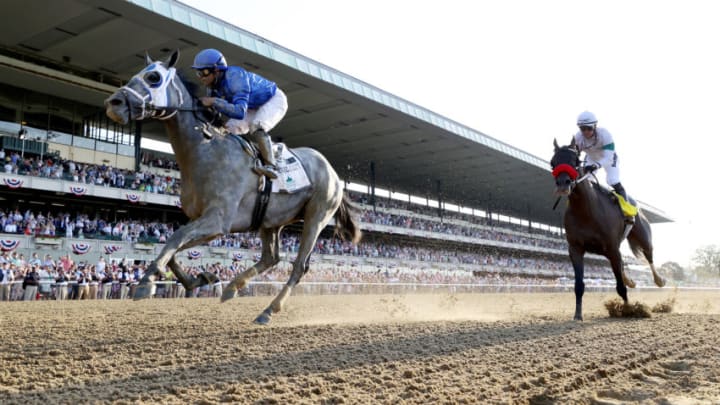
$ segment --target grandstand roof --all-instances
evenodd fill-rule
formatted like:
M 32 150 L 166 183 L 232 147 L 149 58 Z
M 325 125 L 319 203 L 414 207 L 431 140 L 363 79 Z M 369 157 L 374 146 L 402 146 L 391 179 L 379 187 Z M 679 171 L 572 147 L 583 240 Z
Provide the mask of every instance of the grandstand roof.
M 289 146 L 311 146 L 326 155 L 343 179 L 370 184 L 370 162 L 375 162 L 376 186 L 391 190 L 436 199 L 440 189 L 443 201 L 559 226 L 563 205 L 553 212 L 553 183 L 547 159 L 535 156 L 414 104 L 181 3 L 170 0 L 68 0 L 60 2 L 37 0 L 5 0 L 0 17 L 0 81 L 41 92 L 100 106 L 105 97 L 143 65 L 145 51 L 158 58 L 177 48 L 181 50 L 181 64 L 188 66 L 193 55 L 203 47 L 221 48 L 231 63 L 239 63 L 277 82 L 288 94 L 290 106 L 286 117 L 272 135 L 281 136 Z M 659 209 L 641 204 L 651 222 L 666 222 L 672 220 Z M 152 128 L 144 135 L 161 139 L 165 133 Z

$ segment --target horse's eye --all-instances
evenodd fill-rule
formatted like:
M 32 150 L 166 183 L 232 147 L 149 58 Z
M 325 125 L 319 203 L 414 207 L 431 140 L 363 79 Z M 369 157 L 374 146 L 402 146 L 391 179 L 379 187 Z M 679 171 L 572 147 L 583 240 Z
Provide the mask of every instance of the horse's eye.
M 162 80 L 162 76 L 157 72 L 153 71 L 146 74 L 145 73 L 144 79 L 146 82 L 152 86 L 156 86 L 160 84 Z

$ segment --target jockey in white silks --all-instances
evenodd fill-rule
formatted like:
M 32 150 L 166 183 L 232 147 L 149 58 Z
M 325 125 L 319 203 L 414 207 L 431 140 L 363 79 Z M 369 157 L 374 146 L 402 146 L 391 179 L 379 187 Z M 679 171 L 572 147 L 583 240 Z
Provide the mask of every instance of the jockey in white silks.
M 615 149 L 615 144 L 612 136 L 608 130 L 602 127 L 597 126 L 598 120 L 592 112 L 584 111 L 578 116 L 577 123 L 579 130 L 574 136 L 574 142 L 580 152 L 585 152 L 584 163 L 583 162 L 585 174 L 591 172 L 600 168 L 604 168 L 606 173 L 606 181 L 611 187 L 627 201 L 628 201 L 627 193 L 621 183 L 620 176 L 618 156 Z
M 245 135 L 257 145 L 265 165 L 257 168 L 259 172 L 273 179 L 278 177 L 277 168 L 268 132 L 277 125 L 287 112 L 288 106 L 286 95 L 275 83 L 257 74 L 238 66 L 228 66 L 224 55 L 216 49 L 204 49 L 196 55 L 192 68 L 196 70 L 200 80 L 208 89 L 209 96 L 200 98 L 203 105 L 214 109 L 230 118 L 224 126 L 229 132 L 240 135 Z

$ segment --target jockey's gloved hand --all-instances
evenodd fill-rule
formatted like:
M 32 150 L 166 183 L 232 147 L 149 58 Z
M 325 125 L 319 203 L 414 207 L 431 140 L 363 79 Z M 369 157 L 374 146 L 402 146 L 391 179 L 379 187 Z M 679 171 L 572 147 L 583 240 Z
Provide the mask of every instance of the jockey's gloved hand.
M 587 174 L 591 173 L 599 168 L 595 165 L 593 164 L 589 164 L 591 165 L 586 165 L 584 168 L 584 172 Z

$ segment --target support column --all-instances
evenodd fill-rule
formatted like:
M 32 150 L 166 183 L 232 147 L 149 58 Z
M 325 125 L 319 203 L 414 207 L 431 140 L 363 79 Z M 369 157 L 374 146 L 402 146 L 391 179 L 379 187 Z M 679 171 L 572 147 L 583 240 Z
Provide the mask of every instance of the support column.
M 441 220 L 442 218 L 442 210 L 443 202 L 442 198 L 441 181 L 437 179 L 436 186 L 438 205 L 438 214 L 440 218 Z
M 528 228 L 528 232 L 531 233 L 533 232 L 532 228 L 531 211 L 531 207 L 529 203 L 527 205 L 527 212 Z
M 135 171 L 138 172 L 140 171 L 141 151 L 142 121 L 135 121 L 134 145 L 135 153 Z
M 376 204 L 375 185 L 376 179 L 375 166 L 375 162 L 371 160 L 370 165 L 370 188 L 371 190 L 370 201 L 373 208 L 373 212 L 376 213 Z

